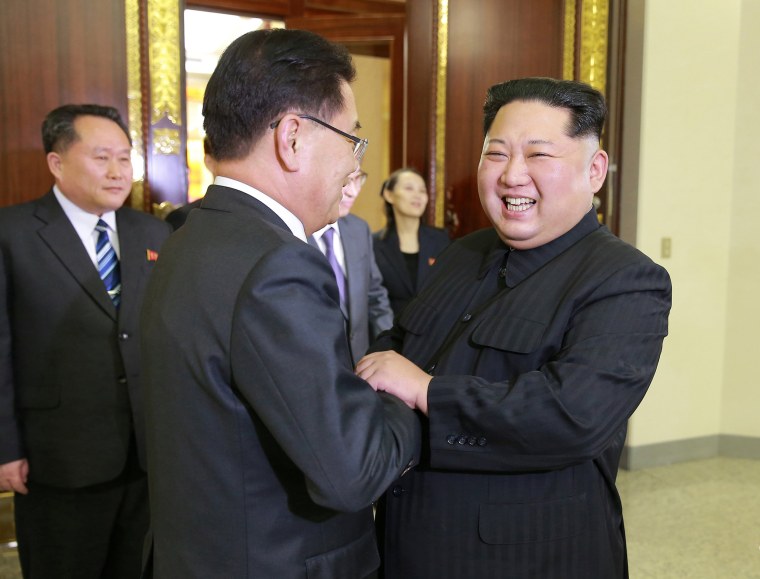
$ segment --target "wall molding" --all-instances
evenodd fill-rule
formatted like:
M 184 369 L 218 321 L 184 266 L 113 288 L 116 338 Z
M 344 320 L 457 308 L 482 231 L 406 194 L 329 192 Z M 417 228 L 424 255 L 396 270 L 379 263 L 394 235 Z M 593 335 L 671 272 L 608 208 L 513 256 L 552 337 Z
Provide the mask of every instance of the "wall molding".
M 719 456 L 760 460 L 760 437 L 752 437 L 732 435 L 713 435 L 703 437 L 632 447 L 627 446 L 623 449 L 620 466 L 627 470 L 634 470 L 714 457 Z

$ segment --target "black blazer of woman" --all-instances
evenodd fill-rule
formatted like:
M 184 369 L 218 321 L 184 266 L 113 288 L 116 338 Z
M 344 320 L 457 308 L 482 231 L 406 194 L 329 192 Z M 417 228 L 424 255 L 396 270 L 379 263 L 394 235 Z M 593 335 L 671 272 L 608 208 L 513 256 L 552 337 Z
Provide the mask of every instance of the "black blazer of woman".
M 398 316 L 409 301 L 416 295 L 428 276 L 437 257 L 451 242 L 446 230 L 421 224 L 419 231 L 419 252 L 416 284 L 409 274 L 404 256 L 401 251 L 398 235 L 395 229 L 384 229 L 373 234 L 373 247 L 377 264 L 383 278 L 383 283 L 387 289 L 394 317 Z

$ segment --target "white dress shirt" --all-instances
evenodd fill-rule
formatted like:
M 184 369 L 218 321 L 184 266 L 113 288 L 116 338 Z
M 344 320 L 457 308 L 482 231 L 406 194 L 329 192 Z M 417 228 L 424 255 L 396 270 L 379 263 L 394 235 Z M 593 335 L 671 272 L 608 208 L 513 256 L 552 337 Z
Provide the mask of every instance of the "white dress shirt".
M 118 258 L 120 258 L 120 248 L 116 225 L 115 211 L 105 212 L 102 217 L 85 211 L 68 199 L 55 185 L 52 190 L 64 212 L 79 236 L 89 256 L 96 268 L 98 267 L 96 247 L 98 233 L 94 228 L 101 218 L 108 226 L 109 239 Z

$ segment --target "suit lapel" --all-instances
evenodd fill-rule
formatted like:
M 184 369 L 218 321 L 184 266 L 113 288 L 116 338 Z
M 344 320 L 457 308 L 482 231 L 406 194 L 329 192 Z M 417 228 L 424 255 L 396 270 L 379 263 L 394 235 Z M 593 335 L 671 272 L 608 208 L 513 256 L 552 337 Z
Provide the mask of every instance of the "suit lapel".
M 43 241 L 62 263 L 90 297 L 112 318 L 116 319 L 117 314 L 116 309 L 110 299 L 95 267 L 74 228 L 58 203 L 52 191 L 40 199 L 37 206 L 36 217 L 46 224 L 38 233 Z
M 398 236 L 395 230 L 390 230 L 385 238 L 381 240 L 376 244 L 385 256 L 387 262 L 396 273 L 397 278 L 403 283 L 410 295 L 414 295 L 417 291 L 414 287 L 405 263 L 404 257 L 400 249 L 400 244 Z
M 146 247 L 144 241 L 135 241 L 146 239 L 138 230 L 139 225 L 131 221 L 129 213 L 119 209 L 116 213 L 117 230 L 119 238 L 121 278 L 122 282 L 122 298 L 120 306 L 120 319 L 127 319 L 134 314 L 135 301 L 134 296 L 138 293 L 142 278 L 145 273 L 145 265 L 147 260 Z

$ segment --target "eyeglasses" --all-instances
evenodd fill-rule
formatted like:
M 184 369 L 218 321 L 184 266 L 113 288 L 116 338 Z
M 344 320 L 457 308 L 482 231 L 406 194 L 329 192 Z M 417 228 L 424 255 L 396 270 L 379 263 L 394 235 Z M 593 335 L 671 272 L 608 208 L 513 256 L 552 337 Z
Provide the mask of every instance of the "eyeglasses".
M 361 161 L 368 145 L 368 139 L 363 139 L 342 131 L 331 125 L 317 118 L 307 114 L 297 114 L 299 118 L 307 119 L 317 123 L 335 132 L 353 143 L 353 154 L 358 163 Z M 275 129 L 280 122 L 281 119 L 270 124 L 270 128 Z
M 359 186 L 363 186 L 366 181 L 367 177 L 367 173 L 361 170 L 349 176 L 349 180 L 352 181 L 357 182 Z

